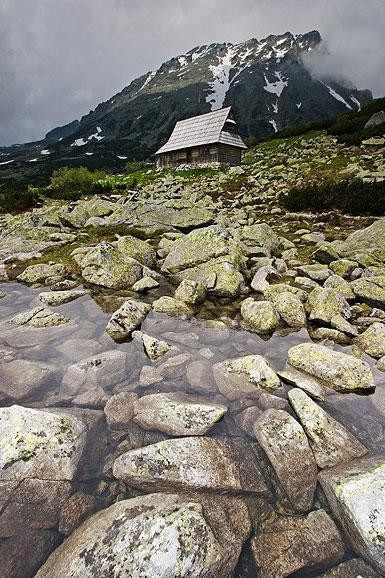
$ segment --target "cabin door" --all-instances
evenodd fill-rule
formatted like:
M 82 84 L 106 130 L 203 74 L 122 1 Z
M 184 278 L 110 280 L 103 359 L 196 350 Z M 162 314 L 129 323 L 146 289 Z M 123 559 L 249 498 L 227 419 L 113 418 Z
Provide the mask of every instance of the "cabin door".
M 191 149 L 188 149 L 187 152 L 187 162 L 189 165 L 192 161 L 192 153 Z

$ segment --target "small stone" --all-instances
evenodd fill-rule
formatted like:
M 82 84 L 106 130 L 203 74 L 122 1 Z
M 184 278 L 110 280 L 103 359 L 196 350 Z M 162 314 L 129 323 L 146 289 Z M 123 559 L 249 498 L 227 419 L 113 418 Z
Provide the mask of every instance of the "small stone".
M 318 264 L 304 265 L 297 268 L 297 271 L 304 276 L 308 277 L 314 281 L 322 283 L 330 276 L 330 272 L 327 265 Z
M 70 322 L 70 319 L 56 312 L 51 311 L 50 309 L 42 306 L 38 306 L 30 310 L 15 315 L 9 322 L 9 324 L 14 325 L 18 327 L 23 326 L 35 328 L 41 328 L 54 327 L 66 324 Z
M 353 290 L 348 282 L 340 276 L 336 275 L 332 275 L 324 282 L 324 288 L 329 288 L 333 289 L 339 293 L 347 300 L 351 300 L 355 298 L 355 294 L 354 294 Z
M 151 309 L 151 306 L 143 302 L 132 300 L 126 300 L 123 304 L 111 317 L 106 327 L 106 331 L 114 341 L 120 342 L 125 340 L 130 337 L 132 333 L 144 320 Z
M 149 290 L 154 288 L 159 287 L 159 282 L 149 276 L 144 276 L 143 278 L 139 280 L 132 286 L 132 290 L 136 292 L 145 292 Z
M 134 404 L 138 397 L 138 395 L 132 392 L 121 392 L 111 397 L 107 402 L 104 408 L 107 423 L 110 430 L 125 430 L 132 420 L 134 415 Z
M 233 400 L 251 397 L 252 398 L 258 398 L 261 393 L 261 388 L 271 389 L 274 390 L 280 386 L 280 381 L 277 375 L 266 360 L 262 356 L 256 355 L 252 355 L 217 363 L 213 367 L 213 374 L 219 390 L 222 394 L 229 399 Z
M 68 291 L 61 291 L 43 292 L 39 294 L 39 299 L 41 302 L 51 306 L 61 305 L 72 301 L 80 297 L 85 296 L 86 292 L 82 290 L 70 290 Z
M 354 339 L 354 344 L 364 351 L 373 358 L 378 359 L 385 356 L 385 324 L 378 322 L 374 322 L 369 328 L 360 335 Z
M 158 313 L 163 313 L 172 316 L 180 317 L 186 319 L 191 318 L 194 312 L 192 308 L 185 303 L 174 298 L 169 296 L 164 296 L 153 302 L 152 306 L 154 310 Z

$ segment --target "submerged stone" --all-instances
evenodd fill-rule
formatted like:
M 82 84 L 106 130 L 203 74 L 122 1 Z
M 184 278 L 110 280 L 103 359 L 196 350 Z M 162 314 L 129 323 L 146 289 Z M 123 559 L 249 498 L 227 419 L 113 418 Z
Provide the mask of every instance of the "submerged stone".
M 126 300 L 118 310 L 114 312 L 106 326 L 106 331 L 115 342 L 123 341 L 130 337 L 133 331 L 139 327 L 151 309 L 150 305 L 139 301 L 131 300 Z
M 261 392 L 261 387 L 272 391 L 280 386 L 280 381 L 277 375 L 266 360 L 262 356 L 256 355 L 250 355 L 239 358 L 217 363 L 213 367 L 213 373 L 219 391 L 227 398 L 233 400 L 251 397 L 252 398 L 258 398 Z

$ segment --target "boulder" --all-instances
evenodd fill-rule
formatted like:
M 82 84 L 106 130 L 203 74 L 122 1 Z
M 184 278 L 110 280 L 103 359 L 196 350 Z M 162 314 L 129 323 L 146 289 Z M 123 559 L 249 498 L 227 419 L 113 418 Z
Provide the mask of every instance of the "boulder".
M 351 285 L 353 291 L 357 298 L 373 307 L 378 307 L 385 310 L 385 276 L 382 275 L 364 278 L 360 278 L 352 282 Z
M 127 452 L 116 459 L 113 468 L 113 473 L 116 478 L 142 490 L 151 491 L 161 491 L 172 488 L 186 491 L 195 489 L 234 493 L 250 493 L 258 495 L 266 495 L 266 485 L 257 463 L 255 455 L 250 446 L 241 440 L 235 438 L 229 439 L 202 437 L 188 437 L 167 440 L 152 445 Z
M 303 303 L 307 302 L 308 296 L 307 292 L 297 287 L 290 285 L 282 283 L 271 285 L 264 291 L 264 296 L 265 300 L 271 301 L 273 302 L 280 294 L 289 292 L 294 295 Z M 317 286 L 317 283 L 314 282 L 314 286 Z
M 331 350 L 327 347 L 312 343 L 304 343 L 291 347 L 288 352 L 288 364 L 293 367 L 325 382 L 328 387 L 340 392 L 351 392 L 370 391 L 375 388 L 374 379 L 370 366 L 365 362 L 351 355 Z
M 325 411 L 312 400 L 307 395 L 304 391 L 295 388 L 288 392 L 289 400 L 305 431 L 310 441 L 310 445 L 314 454 L 317 463 L 320 468 L 330 467 L 366 454 L 368 450 L 343 426 L 335 420 Z
M 52 388 L 55 384 L 57 380 L 57 368 L 48 364 L 19 359 L 10 361 L 6 363 L 0 364 L 0 394 L 9 400 L 15 401 L 28 400 L 34 399 L 40 393 L 44 392 L 41 390 Z
M 130 337 L 133 331 L 139 327 L 144 320 L 151 309 L 151 305 L 135 300 L 126 300 L 118 310 L 114 312 L 106 326 L 106 331 L 114 341 L 120 342 L 125 340 Z
M 248 247 L 259 248 L 261 254 L 268 256 L 274 255 L 278 255 L 282 247 L 282 242 L 281 240 L 267 223 L 257 223 L 259 224 L 250 225 L 242 227 L 239 234 L 241 242 Z
M 385 262 L 385 217 L 376 221 L 367 228 L 355 231 L 347 237 L 347 239 L 341 244 L 345 255 L 353 255 L 356 253 L 366 253 L 373 256 L 376 259 L 382 262 Z
M 194 436 L 203 435 L 215 426 L 216 423 L 222 419 L 227 410 L 226 406 L 218 404 L 210 403 L 206 400 L 179 393 L 159 393 L 141 397 L 141 398 L 134 401 L 133 410 L 133 421 L 142 428 L 152 430 L 158 430 L 169 435 L 176 436 Z
M 280 381 L 277 375 L 266 360 L 262 356 L 256 355 L 251 355 L 233 359 L 218 363 L 213 365 L 213 373 L 219 392 L 230 400 L 235 400 L 249 397 L 254 398 L 258 398 L 261 392 L 261 387 L 272 391 L 280 386 Z
M 294 369 L 290 367 L 282 371 L 278 371 L 277 373 L 279 377 L 283 382 L 295 387 L 302 389 L 304 391 L 314 399 L 321 402 L 325 400 L 326 390 L 325 386 L 318 380 L 312 377 Z
M 383 575 L 385 571 L 385 557 L 383 545 L 385 537 L 384 531 L 385 525 L 385 464 L 382 456 L 364 457 L 326 470 L 319 474 L 319 479 L 332 511 L 347 534 L 355 551 L 360 555 Z
M 275 310 L 283 320 L 289 327 L 298 328 L 306 326 L 306 314 L 302 302 L 296 295 L 288 291 L 282 292 L 272 293 L 270 298 Z
M 279 325 L 279 316 L 270 301 L 255 301 L 251 298 L 248 298 L 241 303 L 241 313 L 242 317 L 249 329 L 257 333 L 262 334 L 272 333 Z
M 289 511 L 305 512 L 311 509 L 313 502 L 315 489 L 317 481 L 317 467 L 305 433 L 299 423 L 285 411 L 276 409 L 268 409 L 258 418 L 254 425 L 254 434 L 268 461 L 273 474 L 278 499 Z
M 82 290 L 66 290 L 62 291 L 43 292 L 39 294 L 39 300 L 43 303 L 48 305 L 53 306 L 64 304 L 72 301 L 80 297 L 85 296 L 86 292 Z
M 274 267 L 268 265 L 266 266 L 260 267 L 254 275 L 251 284 L 251 288 L 256 292 L 263 293 L 270 285 L 269 281 L 276 280 L 280 278 L 280 276 Z
M 171 316 L 180 317 L 186 319 L 191 318 L 194 312 L 194 310 L 188 304 L 173 297 L 167 296 L 163 296 L 156 300 L 152 304 L 153 310 L 159 313 L 163 313 Z
M 340 293 L 333 289 L 329 288 L 323 288 L 319 287 L 314 289 L 310 294 L 308 300 L 309 316 L 309 320 L 319 323 L 323 323 L 330 326 L 335 329 L 353 335 L 357 335 L 357 329 L 346 320 L 351 317 L 350 307 L 346 300 Z
M 28 285 L 37 286 L 42 285 L 46 285 L 49 278 L 54 277 L 59 277 L 62 279 L 64 279 L 67 273 L 65 267 L 61 264 L 48 264 L 42 263 L 40 264 L 32 265 L 27 267 L 22 273 L 17 276 L 17 280 Z
M 125 430 L 132 421 L 134 414 L 134 403 L 138 397 L 136 393 L 124 391 L 110 397 L 105 406 L 104 411 L 107 423 L 110 430 Z
M 7 578 L 32 578 L 51 552 L 59 544 L 59 536 L 57 532 L 50 530 L 37 530 L 25 531 L 1 541 L 0 542 L 0 555 L 2 575 Z
M 367 329 L 364 332 L 354 339 L 354 343 L 361 349 L 366 353 L 372 357 L 378 359 L 385 355 L 385 324 L 380 322 L 375 322 Z
M 201 576 L 207 578 L 215 578 L 232 574 L 238 560 L 243 544 L 250 530 L 250 523 L 246 505 L 240 500 L 229 498 L 193 497 L 189 498 L 172 494 L 152 494 L 118 502 L 87 519 L 49 558 L 38 572 L 36 578 L 64 577 L 69 578 L 92 578 L 111 574 L 111 567 L 116 576 L 145 576 L 149 578 L 168 578 L 172 576 Z
M 68 367 L 63 377 L 60 392 L 61 400 L 71 401 L 74 405 L 94 407 L 103 407 L 108 399 L 108 394 L 115 385 L 123 381 L 127 376 L 126 365 L 127 355 L 124 351 L 110 350 L 80 361 Z
M 184 279 L 177 288 L 174 295 L 175 299 L 183 302 L 189 305 L 194 305 L 202 303 L 205 299 L 206 295 L 206 290 L 204 284 L 199 281 L 195 281 Z
M 332 271 L 334 275 L 340 276 L 345 279 L 349 279 L 352 272 L 358 267 L 358 263 L 356 261 L 352 261 L 348 259 L 337 259 L 339 260 L 332 261 L 329 265 L 330 270 Z
M 304 517 L 295 517 L 287 516 L 279 518 L 264 527 L 263 532 L 255 536 L 251 541 L 251 547 L 260 578 L 283 578 L 298 571 L 322 569 L 340 561 L 344 554 L 345 548 L 338 530 L 331 517 L 323 510 L 317 510 Z
M 330 276 L 330 272 L 327 265 L 317 264 L 312 264 L 308 265 L 304 265 L 297 268 L 298 273 L 302 275 L 311 279 L 316 282 L 323 283 Z
M 132 290 L 136 292 L 145 292 L 151 289 L 159 287 L 159 282 L 149 276 L 144 276 L 143 278 L 139 280 L 132 286 Z
M 324 288 L 333 289 L 339 293 L 344 299 L 349 300 L 353 300 L 355 297 L 353 290 L 349 283 L 343 277 L 334 274 L 327 278 L 324 284 Z

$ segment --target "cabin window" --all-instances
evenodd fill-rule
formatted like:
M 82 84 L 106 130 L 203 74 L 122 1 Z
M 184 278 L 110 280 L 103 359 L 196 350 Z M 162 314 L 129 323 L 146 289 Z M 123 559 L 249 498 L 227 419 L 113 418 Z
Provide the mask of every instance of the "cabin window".
M 209 154 L 209 147 L 201 147 L 199 152 L 200 152 L 201 157 L 202 156 L 208 156 Z
M 226 132 L 233 134 L 238 134 L 237 132 L 237 128 L 235 124 L 230 122 L 225 122 L 223 129 Z

